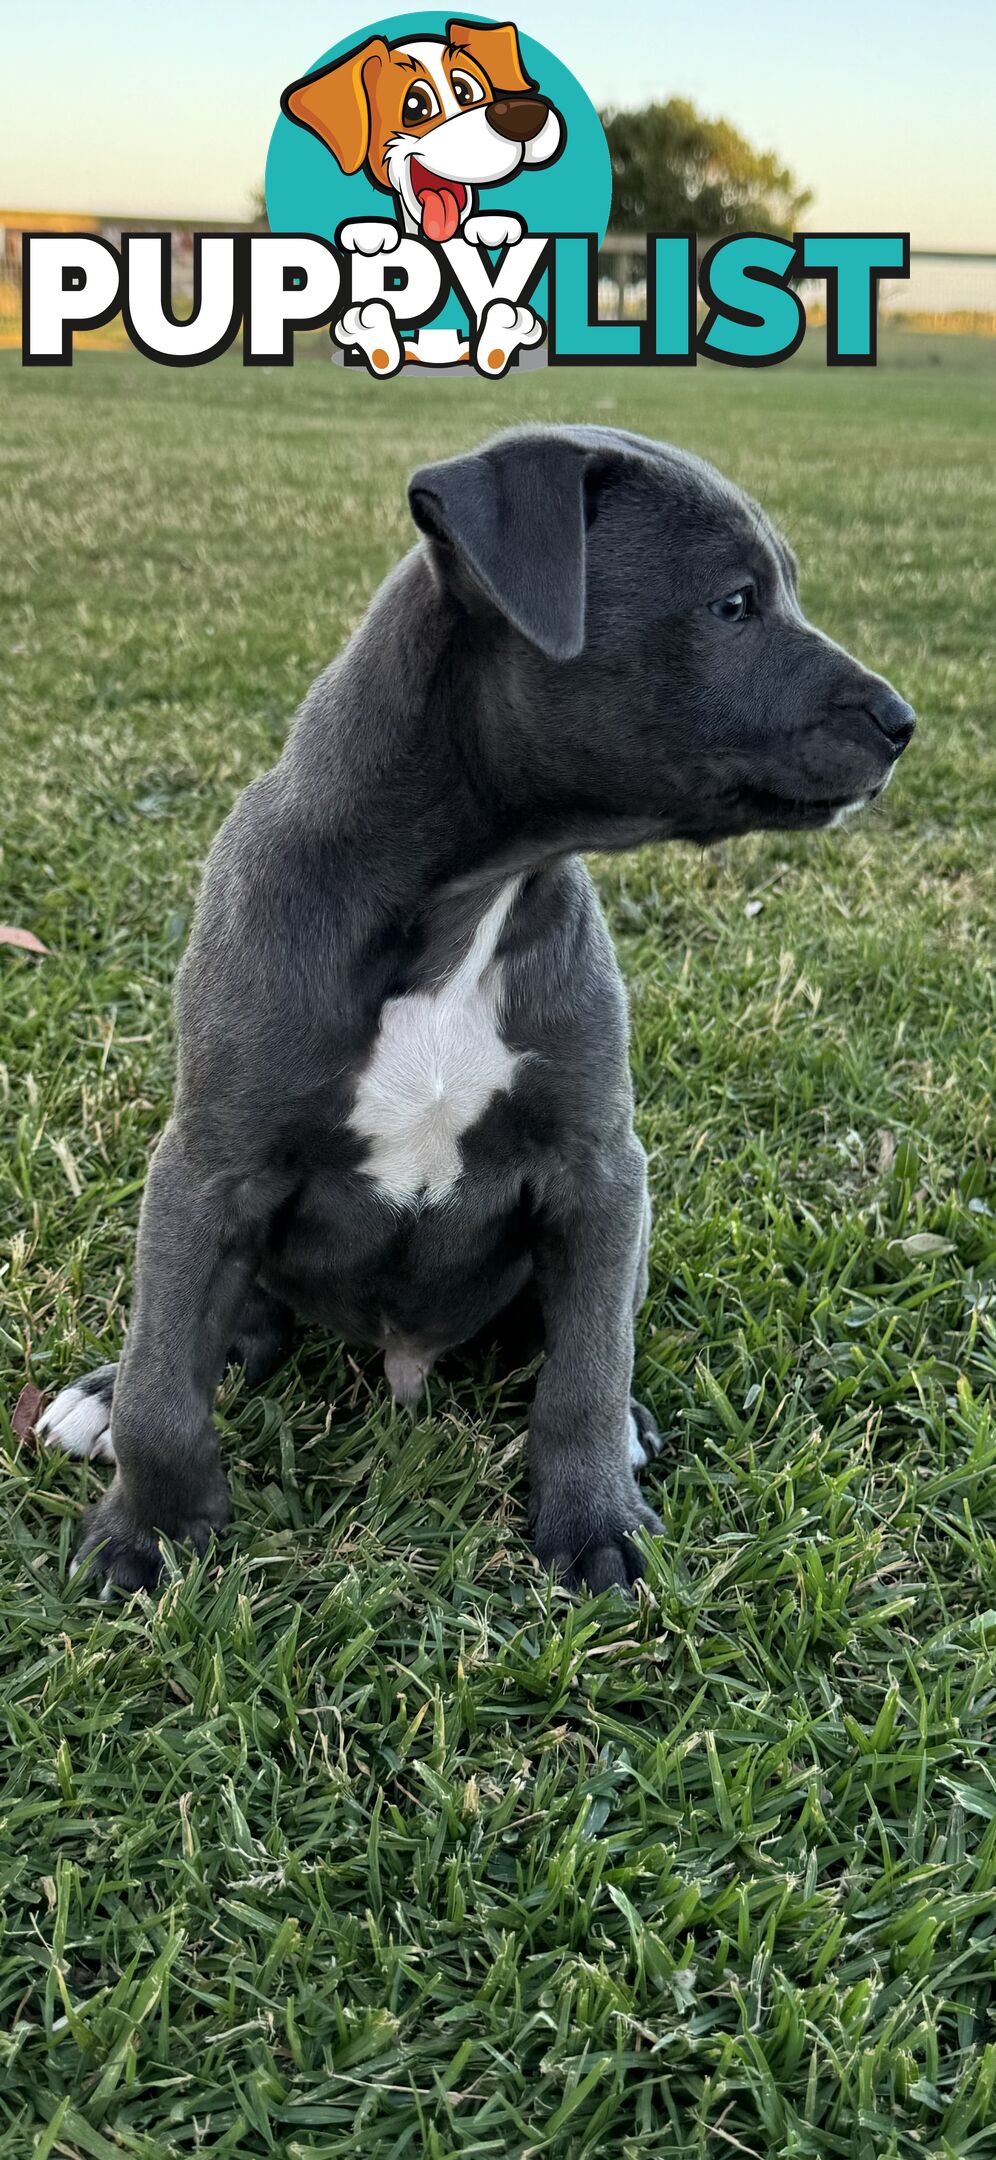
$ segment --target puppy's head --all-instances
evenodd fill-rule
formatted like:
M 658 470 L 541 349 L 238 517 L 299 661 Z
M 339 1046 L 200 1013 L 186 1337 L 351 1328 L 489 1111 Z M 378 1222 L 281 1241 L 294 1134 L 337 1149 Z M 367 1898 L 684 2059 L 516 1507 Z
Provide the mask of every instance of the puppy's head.
M 347 175 L 365 169 L 376 185 L 399 196 L 412 227 L 436 242 L 452 238 L 472 207 L 475 188 L 509 180 L 521 166 L 547 165 L 559 155 L 565 137 L 562 121 L 524 71 L 515 28 L 511 23 L 485 26 L 450 21 L 446 38 L 418 37 L 389 44 L 380 37 L 286 88 L 281 101 L 285 114 L 325 143 Z
M 765 513 L 709 465 L 668 446 L 610 429 L 515 430 L 469 455 L 417 472 L 409 487 L 412 510 L 485 667 L 496 658 L 519 751 L 526 750 L 535 791 L 553 812 L 559 801 L 589 845 L 628 845 L 658 837 L 683 837 L 705 842 L 760 827 L 823 827 L 881 792 L 914 728 L 913 711 L 891 685 L 808 622 L 801 609 L 794 556 Z

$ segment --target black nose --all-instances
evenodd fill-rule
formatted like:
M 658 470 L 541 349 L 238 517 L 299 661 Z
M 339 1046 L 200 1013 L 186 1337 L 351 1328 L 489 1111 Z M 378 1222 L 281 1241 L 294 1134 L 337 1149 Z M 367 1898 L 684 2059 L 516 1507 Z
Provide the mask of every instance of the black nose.
M 504 139 L 519 142 L 531 141 L 539 134 L 546 120 L 549 108 L 540 98 L 517 97 L 494 100 L 485 106 L 485 117 L 492 129 Z
M 890 745 L 894 756 L 898 757 L 908 744 L 913 734 L 916 722 L 915 710 L 888 684 L 875 685 L 871 694 L 865 701 L 865 708 Z

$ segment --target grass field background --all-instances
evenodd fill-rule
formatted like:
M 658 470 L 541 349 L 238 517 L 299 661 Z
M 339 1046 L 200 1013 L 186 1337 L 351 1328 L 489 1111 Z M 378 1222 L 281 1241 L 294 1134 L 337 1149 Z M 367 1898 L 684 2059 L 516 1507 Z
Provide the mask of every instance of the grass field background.
M 86 354 L 68 374 L 0 365 L 3 918 L 35 931 L 49 957 L 0 952 L 3 1290 L 0 1859 L 0 2150 L 6 2156 L 309 2155 L 309 2160 L 681 2156 L 981 2156 L 996 2154 L 996 1431 L 996 1190 L 992 1162 L 994 839 L 993 345 L 890 337 L 876 372 L 824 372 L 818 347 L 774 371 L 566 372 L 491 385 L 349 379 L 311 355 L 291 371 L 161 371 L 135 356 Z M 667 1529 L 639 1604 L 573 1603 L 536 1571 L 523 1530 L 525 1379 L 464 1373 L 417 1420 L 388 1403 L 378 1369 L 314 1337 L 263 1396 L 222 1393 L 237 1543 L 110 1614 L 64 1573 L 81 1512 L 103 1475 L 18 1442 L 5 1419 L 27 1377 L 47 1390 L 119 1349 L 141 1182 L 171 1095 L 170 987 L 206 845 L 239 788 L 277 755 L 290 713 L 407 542 L 406 471 L 513 420 L 552 416 L 622 423 L 704 452 L 762 500 L 798 549 L 808 612 L 915 701 L 922 726 L 885 802 L 850 829 L 807 840 L 770 836 L 704 854 L 677 848 L 599 865 L 600 884 L 631 991 L 639 1128 L 649 1151 L 656 1216 L 650 1298 L 639 1329 L 638 1384 L 670 1439 L 647 1484 Z

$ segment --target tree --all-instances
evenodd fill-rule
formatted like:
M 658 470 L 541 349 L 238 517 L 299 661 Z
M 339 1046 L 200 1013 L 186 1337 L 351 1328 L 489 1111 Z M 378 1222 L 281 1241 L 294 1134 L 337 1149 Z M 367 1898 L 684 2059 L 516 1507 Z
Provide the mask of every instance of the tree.
M 704 118 L 690 101 L 676 98 L 639 109 L 610 112 L 602 115 L 613 167 L 612 225 L 618 232 L 694 232 L 702 238 L 718 238 L 735 229 L 789 234 L 812 198 L 809 190 L 800 190 L 794 175 L 770 152 L 757 152 L 727 120 Z

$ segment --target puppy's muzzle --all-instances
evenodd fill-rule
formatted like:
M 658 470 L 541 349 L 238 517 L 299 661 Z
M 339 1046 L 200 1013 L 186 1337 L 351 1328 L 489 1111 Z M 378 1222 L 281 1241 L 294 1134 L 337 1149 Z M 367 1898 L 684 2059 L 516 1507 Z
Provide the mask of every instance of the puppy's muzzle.
M 864 708 L 888 743 L 893 758 L 898 758 L 911 739 L 916 725 L 916 716 L 913 708 L 889 685 L 883 683 L 867 698 Z
M 888 682 L 872 677 L 858 682 L 851 694 L 842 699 L 838 708 L 841 714 L 863 722 L 871 722 L 886 744 L 891 761 L 895 761 L 907 747 L 915 729 L 916 717 L 914 710 Z
M 485 116 L 488 124 L 497 135 L 506 140 L 523 143 L 533 140 L 542 130 L 550 109 L 547 103 L 539 98 L 513 97 L 490 102 L 485 109 Z

